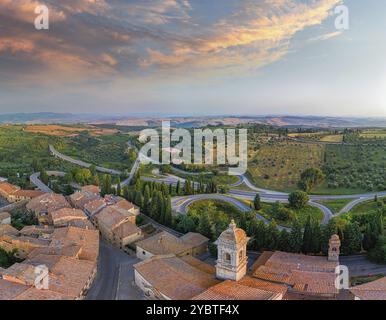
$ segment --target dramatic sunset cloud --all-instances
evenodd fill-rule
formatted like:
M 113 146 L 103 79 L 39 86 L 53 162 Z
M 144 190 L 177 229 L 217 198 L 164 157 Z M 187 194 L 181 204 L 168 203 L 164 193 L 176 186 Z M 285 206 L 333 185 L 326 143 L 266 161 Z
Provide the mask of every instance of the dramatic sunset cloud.
M 231 68 L 257 67 L 271 63 L 285 55 L 288 49 L 288 43 L 296 33 L 308 27 L 321 24 L 341 0 L 301 1 L 289 0 L 235 1 L 233 10 L 216 18 L 201 22 L 194 5 L 187 0 L 152 0 L 130 1 L 96 0 L 37 1 L 33 0 L 0 0 L 1 20 L 7 22 L 0 38 L 0 53 L 2 59 L 8 59 L 16 54 L 19 60 L 13 62 L 18 65 L 28 63 L 32 71 L 36 67 L 41 72 L 60 72 L 64 78 L 76 75 L 84 78 L 97 76 L 104 77 L 119 74 L 123 77 L 143 72 L 151 73 L 167 68 L 175 68 L 184 72 L 188 69 L 209 73 L 212 69 Z M 35 7 L 45 3 L 50 10 L 50 30 L 44 31 L 33 30 L 34 11 Z M 6 72 L 11 72 L 19 79 L 18 68 L 13 69 L 9 67 Z

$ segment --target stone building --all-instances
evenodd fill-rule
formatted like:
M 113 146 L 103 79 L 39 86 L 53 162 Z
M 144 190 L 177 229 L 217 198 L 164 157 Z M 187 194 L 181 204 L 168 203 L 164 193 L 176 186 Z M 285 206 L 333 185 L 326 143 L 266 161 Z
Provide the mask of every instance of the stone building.
M 329 241 L 328 260 L 331 261 L 335 261 L 335 262 L 339 261 L 340 250 L 341 242 L 338 235 L 334 234 L 335 235 L 332 235 Z
M 233 219 L 229 226 L 220 236 L 217 241 L 218 253 L 218 257 L 216 265 L 216 272 L 217 278 L 224 280 L 233 280 L 237 281 L 245 276 L 247 269 L 247 263 L 246 246 L 249 239 L 246 235 L 245 231 L 237 227 Z

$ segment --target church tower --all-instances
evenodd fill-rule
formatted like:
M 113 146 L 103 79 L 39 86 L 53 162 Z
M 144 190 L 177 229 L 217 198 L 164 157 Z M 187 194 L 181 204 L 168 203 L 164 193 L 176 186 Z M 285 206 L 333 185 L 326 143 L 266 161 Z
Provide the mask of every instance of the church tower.
M 237 281 L 245 276 L 247 269 L 247 264 L 246 245 L 249 239 L 246 235 L 245 231 L 237 227 L 233 219 L 229 226 L 220 236 L 217 241 L 218 255 L 216 266 L 216 275 L 218 279 L 227 280 L 233 280 Z
M 328 260 L 331 261 L 339 261 L 340 250 L 341 242 L 338 235 L 334 234 L 335 235 L 332 235 L 329 241 Z

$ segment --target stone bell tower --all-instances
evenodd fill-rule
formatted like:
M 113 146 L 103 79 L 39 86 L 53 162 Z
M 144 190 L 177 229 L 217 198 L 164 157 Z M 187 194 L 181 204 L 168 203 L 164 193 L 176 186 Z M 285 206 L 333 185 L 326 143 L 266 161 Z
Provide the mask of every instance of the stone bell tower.
M 340 250 L 341 242 L 338 235 L 334 234 L 335 235 L 332 235 L 329 241 L 328 260 L 331 261 L 339 261 Z
M 237 227 L 233 219 L 229 226 L 220 236 L 217 241 L 218 245 L 218 257 L 216 265 L 216 275 L 218 279 L 227 280 L 233 280 L 237 281 L 244 277 L 247 270 L 247 266 L 246 245 L 249 239 L 246 235 L 245 231 Z

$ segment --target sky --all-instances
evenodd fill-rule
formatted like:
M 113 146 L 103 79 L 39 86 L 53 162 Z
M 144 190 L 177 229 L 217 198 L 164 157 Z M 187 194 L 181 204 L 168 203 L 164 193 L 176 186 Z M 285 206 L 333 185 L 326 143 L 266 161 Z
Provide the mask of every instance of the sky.
M 223 114 L 242 115 L 276 114 L 346 116 L 386 116 L 386 1 L 376 0 L 141 0 L 0 0 L 0 112 L 76 112 L 81 113 L 207 115 Z M 45 4 L 49 9 L 49 30 L 35 30 L 35 7 Z M 346 5 L 349 15 L 349 29 L 336 29 L 336 6 Z

